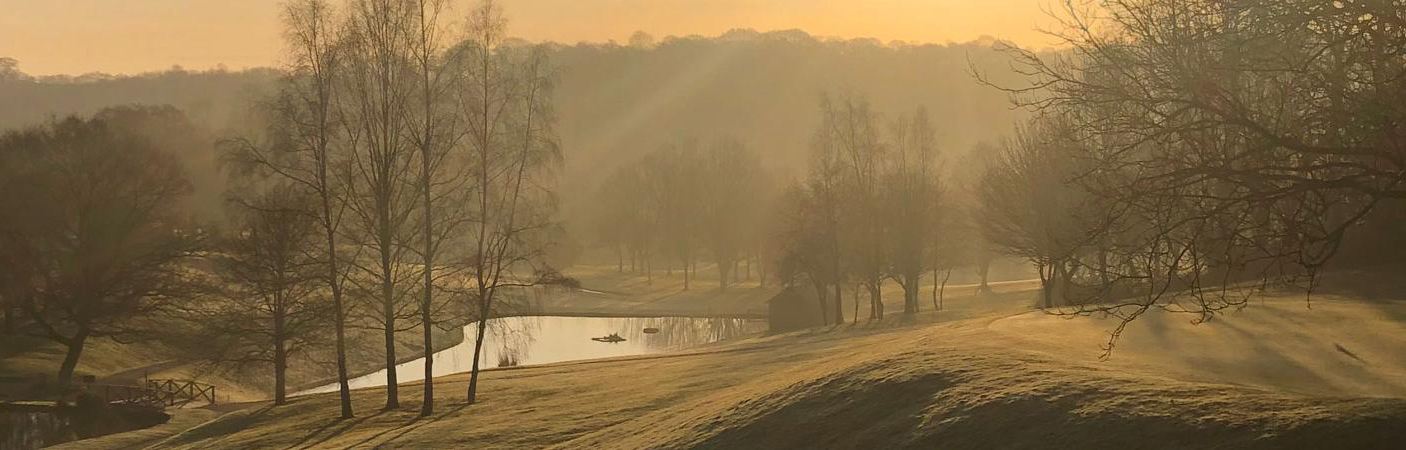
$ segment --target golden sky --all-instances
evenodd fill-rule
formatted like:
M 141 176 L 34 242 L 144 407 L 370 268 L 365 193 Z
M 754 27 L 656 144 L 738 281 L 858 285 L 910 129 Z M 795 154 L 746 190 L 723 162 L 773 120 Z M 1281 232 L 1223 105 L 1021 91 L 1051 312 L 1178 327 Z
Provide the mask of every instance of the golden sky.
M 752 28 L 761 31 L 798 28 L 817 36 L 858 37 L 938 43 L 971 41 L 985 35 L 1011 40 L 1023 46 L 1040 48 L 1054 44 L 1037 30 L 1052 25 L 1046 13 L 1052 0 L 501 0 L 510 22 L 510 34 L 532 40 L 552 40 L 565 43 L 613 40 L 623 42 L 637 29 L 656 36 L 700 34 L 711 37 L 733 28 Z M 222 63 L 231 68 L 277 65 L 281 51 L 279 0 L 0 0 L 0 56 L 18 59 L 21 70 L 31 74 L 132 73 L 163 69 L 176 65 L 202 70 Z M 458 0 L 460 10 L 471 4 L 471 0 Z

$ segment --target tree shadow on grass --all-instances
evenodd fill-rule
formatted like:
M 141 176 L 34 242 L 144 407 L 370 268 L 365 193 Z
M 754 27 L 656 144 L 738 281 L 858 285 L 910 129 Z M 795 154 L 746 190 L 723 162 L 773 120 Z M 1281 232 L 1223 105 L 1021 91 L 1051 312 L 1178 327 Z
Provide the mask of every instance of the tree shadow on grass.
M 271 403 L 248 412 L 237 411 L 207 423 L 177 434 L 166 441 L 162 441 L 162 445 L 178 445 L 184 443 L 191 443 L 219 436 L 230 434 L 250 427 L 259 422 L 259 418 L 272 410 L 274 406 Z
M 439 421 L 448 416 L 456 414 L 471 405 L 464 403 L 440 412 L 429 417 L 426 417 L 417 415 L 402 425 L 384 430 L 347 447 L 348 448 L 355 448 L 367 445 L 388 434 L 394 432 L 399 432 L 394 435 L 379 443 L 378 446 L 387 444 L 394 441 L 419 428 Z
M 334 437 L 339 435 L 360 424 L 368 419 L 378 417 L 386 412 L 382 410 L 368 416 L 358 416 L 350 420 L 337 419 L 330 421 L 306 435 L 299 441 L 289 446 L 288 449 L 301 448 L 311 448 L 323 443 Z M 318 436 L 329 429 L 340 424 L 341 426 L 323 436 L 315 442 L 310 442 L 313 438 Z

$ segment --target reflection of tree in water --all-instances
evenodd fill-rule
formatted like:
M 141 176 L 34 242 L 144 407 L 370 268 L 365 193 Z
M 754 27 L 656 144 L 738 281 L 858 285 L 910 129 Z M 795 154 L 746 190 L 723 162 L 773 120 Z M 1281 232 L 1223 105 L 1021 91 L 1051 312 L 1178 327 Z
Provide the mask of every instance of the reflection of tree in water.
M 649 348 L 662 350 L 679 349 L 737 337 L 746 334 L 765 331 L 765 323 L 757 320 L 725 318 L 710 318 L 706 319 L 677 317 L 664 317 L 660 318 L 621 318 L 624 331 L 621 335 L 631 340 L 640 340 Z M 646 328 L 657 328 L 659 332 L 651 334 L 642 332 Z
M 497 352 L 498 367 L 509 367 L 518 365 L 529 357 L 529 350 L 536 340 L 536 334 L 541 328 L 541 318 L 533 316 L 523 316 L 521 317 L 508 317 L 495 319 L 488 322 L 485 339 L 498 344 L 492 348 L 486 344 L 483 348 L 485 360 L 490 356 L 490 349 Z

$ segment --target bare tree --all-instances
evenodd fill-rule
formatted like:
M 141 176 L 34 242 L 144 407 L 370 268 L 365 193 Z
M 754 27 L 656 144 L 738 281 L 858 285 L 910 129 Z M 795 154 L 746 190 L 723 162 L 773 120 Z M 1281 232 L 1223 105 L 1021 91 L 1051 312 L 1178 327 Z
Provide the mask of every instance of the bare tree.
M 419 193 L 422 273 L 423 277 L 422 300 L 419 307 L 423 339 L 424 380 L 421 416 L 433 414 L 433 330 L 435 313 L 443 309 L 434 300 L 437 279 L 453 275 L 453 271 L 440 271 L 436 257 L 450 235 L 457 231 L 459 216 L 452 213 L 463 177 L 450 171 L 448 155 L 454 143 L 455 116 L 447 105 L 452 74 L 446 61 L 445 28 L 440 21 L 447 8 L 445 0 L 413 0 L 410 36 L 410 56 L 417 83 L 415 109 L 406 113 L 412 131 L 410 138 L 418 153 L 420 165 L 417 182 Z
M 936 269 L 934 253 L 940 210 L 942 206 L 941 187 L 938 181 L 936 137 L 925 109 L 919 108 L 910 116 L 899 116 L 892 126 L 890 151 L 885 158 L 880 189 L 882 219 L 886 224 L 885 242 L 887 262 L 885 272 L 904 289 L 904 314 L 915 314 L 919 308 L 918 296 L 923 275 L 929 268 Z
M 1042 284 L 1042 308 L 1056 307 L 1069 282 L 1078 252 L 1093 241 L 1096 213 L 1093 196 L 1072 181 L 1081 172 L 1075 159 L 1077 150 L 1065 122 L 1046 117 L 1035 120 L 1028 126 L 1019 128 L 1014 138 L 1006 140 L 1000 157 L 983 180 L 978 192 L 980 220 L 987 236 L 1007 253 L 1025 258 L 1038 268 Z
M 842 243 L 842 218 L 846 213 L 845 181 L 847 173 L 843 151 L 843 145 L 834 132 L 836 128 L 835 117 L 829 113 L 831 106 L 829 97 L 821 97 L 822 121 L 811 141 L 812 157 L 806 187 L 811 196 L 811 204 L 822 228 L 819 232 L 827 242 L 824 251 L 829 262 L 828 279 L 833 290 L 834 304 L 834 324 L 844 323 L 842 304 L 843 285 L 849 277 L 849 265 L 845 260 Z
M 778 248 L 771 253 L 776 259 L 768 263 L 773 265 L 783 287 L 790 287 L 808 281 L 816 292 L 821 323 L 838 325 L 843 323 L 842 312 L 838 306 L 842 299 L 837 289 L 834 296 L 834 315 L 830 314 L 828 298 L 830 289 L 842 283 L 837 278 L 836 265 L 831 228 L 823 215 L 826 211 L 820 203 L 819 193 L 802 184 L 795 184 L 785 191 L 777 202 L 776 213 L 769 231 L 772 235 L 770 241 Z
M 980 218 L 979 191 L 984 179 L 988 176 L 990 168 L 999 158 L 1001 149 L 994 144 L 984 141 L 978 143 L 953 165 L 949 166 L 950 206 L 957 210 L 945 216 L 950 219 L 944 232 L 949 236 L 960 236 L 946 241 L 945 251 L 938 255 L 959 255 L 958 260 L 971 265 L 978 280 L 975 292 L 979 295 L 991 292 L 989 281 L 990 267 L 996 253 L 990 241 L 984 234 L 987 229 Z M 949 260 L 947 267 L 953 267 Z
M 1397 49 L 1405 42 L 1398 6 L 1390 2 L 1234 1 L 1186 0 L 1167 1 L 1123 0 L 1107 2 L 1097 15 L 1070 1 L 1057 34 L 1072 50 L 1061 55 L 1039 55 L 1012 48 L 1031 83 L 1007 87 L 1018 104 L 1065 117 L 1080 136 L 1090 166 L 1080 184 L 1128 212 L 1127 231 L 1101 245 L 1112 255 L 1110 284 L 1123 278 L 1144 292 L 1131 299 L 1078 308 L 1075 314 L 1111 313 L 1127 322 L 1152 308 L 1191 313 L 1203 321 L 1222 309 L 1242 305 L 1253 289 L 1236 288 L 1237 282 L 1259 279 L 1254 285 L 1307 282 L 1311 290 L 1315 273 L 1336 254 L 1345 234 L 1383 201 L 1404 198 L 1401 130 L 1406 117 L 1401 101 L 1406 61 Z M 1123 327 L 1119 326 L 1109 341 L 1110 349 Z
M 885 258 L 884 251 L 884 228 L 879 219 L 880 177 L 881 164 L 886 150 L 880 135 L 878 114 L 872 110 L 867 100 L 853 95 L 845 95 L 834 101 L 826 95 L 821 102 L 822 122 L 818 137 L 835 150 L 841 170 L 843 185 L 838 194 L 845 197 L 844 213 L 840 215 L 840 250 L 850 258 L 849 270 L 868 291 L 870 303 L 870 320 L 881 320 L 884 314 L 884 307 L 881 296 Z
M 339 83 L 346 45 L 336 24 L 335 11 L 323 0 L 300 0 L 284 4 L 284 31 L 288 54 L 288 74 L 282 81 L 279 92 L 269 103 L 259 129 L 251 133 L 262 136 L 226 140 L 226 159 L 241 171 L 259 171 L 272 173 L 309 193 L 313 200 L 309 212 L 316 220 L 316 227 L 322 241 L 319 255 L 321 279 L 330 294 L 341 419 L 354 417 L 350 394 L 346 350 L 347 304 L 344 285 L 347 275 L 343 262 L 342 217 L 346 207 L 346 188 L 347 140 L 343 138 L 339 102 Z
M 410 62 L 412 52 L 411 23 L 416 20 L 416 12 L 410 3 L 398 0 L 351 0 L 345 12 L 346 51 L 340 83 L 343 92 L 339 103 L 344 135 L 351 150 L 347 204 L 355 219 L 356 228 L 346 235 L 372 255 L 370 260 L 350 259 L 361 275 L 348 278 L 374 301 L 375 314 L 370 317 L 384 333 L 384 351 L 387 382 L 385 409 L 399 408 L 396 347 L 396 332 L 410 330 L 400 319 L 413 319 L 417 303 L 409 301 L 407 285 L 418 273 L 405 263 L 409 260 L 412 216 L 415 210 L 415 147 L 408 137 L 411 125 L 406 115 L 416 89 L 416 73 Z
M 137 131 L 121 127 L 136 115 L 156 115 L 173 121 L 184 118 L 161 108 L 130 108 L 106 109 L 90 119 L 68 118 L 29 132 L 39 139 L 0 138 L 1 146 L 34 146 L 26 149 L 0 148 L 0 154 L 11 155 L 23 150 L 31 160 L 18 170 L 38 172 L 11 174 L 25 181 L 13 195 L 27 199 L 29 209 L 20 223 L 7 218 L 3 227 L 7 233 L 25 232 L 25 240 L 8 240 L 6 254 L 33 268 L 21 305 L 34 325 L 27 333 L 63 344 L 67 349 L 57 375 L 60 385 L 68 384 L 89 339 L 108 338 L 123 342 L 148 336 L 155 328 L 153 321 L 171 311 L 195 291 L 194 276 L 188 265 L 204 246 L 204 234 L 185 220 L 180 204 L 191 189 L 173 155 L 160 150 Z
M 700 237 L 716 261 L 719 278 L 719 289 L 725 289 L 729 281 L 728 277 L 745 248 L 750 234 L 755 232 L 756 226 L 752 219 L 761 205 L 762 195 L 760 164 L 755 155 L 739 140 L 723 137 L 711 143 L 694 170 L 701 173 L 689 178 L 699 181 L 697 200 L 693 206 L 698 213 Z
M 218 286 L 213 300 L 192 309 L 200 312 L 199 356 L 236 370 L 258 365 L 271 365 L 274 378 L 274 404 L 286 404 L 286 373 L 290 361 L 313 347 L 324 344 L 326 326 L 332 317 L 328 313 L 332 305 L 318 293 L 324 276 L 316 231 L 318 224 L 314 197 L 305 189 L 278 178 L 268 188 L 244 184 L 241 191 L 257 194 L 239 194 L 231 200 L 233 225 L 219 242 L 211 257 Z
M 503 299 L 532 286 L 557 283 L 563 280 L 556 270 L 544 264 L 546 237 L 554 226 L 551 217 L 555 205 L 549 179 L 562 157 L 555 136 L 551 104 L 552 75 L 542 47 L 512 47 L 504 45 L 506 23 L 498 6 L 490 0 L 486 0 L 471 11 L 466 22 L 468 35 L 457 52 L 457 112 L 466 131 L 462 147 L 471 179 L 466 227 L 470 238 L 468 256 L 471 290 L 470 297 L 478 320 L 473 361 L 467 395 L 469 404 L 476 402 L 481 349 L 487 323 Z

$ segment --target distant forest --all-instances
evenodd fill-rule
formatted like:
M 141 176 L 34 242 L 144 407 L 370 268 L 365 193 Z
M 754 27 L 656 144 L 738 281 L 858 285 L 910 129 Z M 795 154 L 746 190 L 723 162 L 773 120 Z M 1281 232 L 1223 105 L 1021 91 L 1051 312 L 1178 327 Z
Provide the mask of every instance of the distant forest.
M 939 152 L 948 170 L 961 170 L 953 164 L 980 142 L 995 142 L 1027 113 L 1013 108 L 1006 94 L 978 83 L 972 75 L 976 71 L 995 81 L 1013 81 L 1018 76 L 1010 71 L 1011 54 L 1002 51 L 1003 43 L 990 39 L 948 45 L 885 43 L 870 39 L 821 39 L 798 30 L 765 32 L 734 30 L 716 37 L 654 37 L 638 32 L 626 43 L 551 44 L 550 63 L 557 69 L 556 114 L 566 162 L 558 179 L 564 216 L 572 228 L 606 173 L 678 139 L 711 139 L 722 133 L 749 143 L 773 177 L 791 178 L 804 168 L 815 126 L 820 120 L 819 104 L 822 92 L 845 91 L 865 96 L 879 111 L 904 111 L 925 106 L 934 124 Z M 251 100 L 270 90 L 280 73 L 277 68 L 189 71 L 178 68 L 131 76 L 96 75 L 35 77 L 23 75 L 22 61 L 0 59 L 0 130 L 38 124 L 51 117 L 73 114 L 89 115 L 106 106 L 124 104 L 169 104 L 183 111 L 200 129 L 196 142 L 207 142 L 204 146 L 184 146 L 182 158 L 198 183 L 196 201 L 212 203 L 208 211 L 217 211 L 222 188 L 215 173 L 214 140 L 243 130 Z

